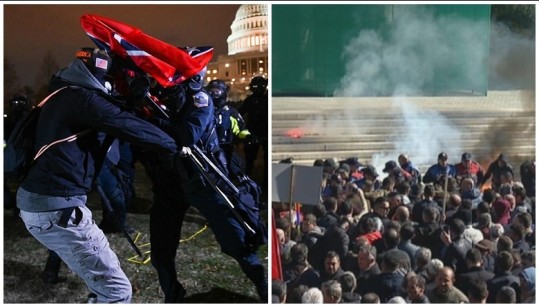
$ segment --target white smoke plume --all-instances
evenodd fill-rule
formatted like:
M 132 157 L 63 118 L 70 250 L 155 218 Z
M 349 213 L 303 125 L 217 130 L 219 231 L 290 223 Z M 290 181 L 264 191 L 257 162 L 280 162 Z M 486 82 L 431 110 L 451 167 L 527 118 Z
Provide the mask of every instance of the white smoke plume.
M 371 30 L 361 30 L 344 49 L 343 58 L 346 63 L 346 73 L 341 80 L 341 87 L 334 91 L 334 96 L 394 96 L 394 116 L 402 119 L 402 127 L 405 131 L 405 136 L 396 136 L 389 140 L 394 144 L 393 150 L 373 155 L 371 163 L 378 168 L 383 168 L 383 164 L 389 160 L 396 160 L 396 156 L 402 153 L 408 154 L 415 164 L 435 164 L 438 153 L 445 152 L 450 156 L 450 160 L 458 162 L 462 153 L 461 144 L 461 130 L 441 114 L 431 110 L 420 109 L 407 102 L 406 96 L 452 95 L 461 94 L 486 94 L 486 92 L 473 92 L 473 88 L 484 88 L 488 80 L 485 68 L 489 63 L 489 20 L 476 21 L 455 16 L 436 16 L 427 8 L 416 6 L 392 6 L 396 9 L 387 32 Z M 449 91 L 430 91 L 442 82 Z M 469 84 L 469 88 L 460 88 L 461 84 Z
M 444 95 L 439 92 L 428 92 L 426 88 L 433 88 L 437 82 L 446 81 L 444 88 L 454 84 L 470 84 L 469 88 L 480 87 L 481 82 L 486 83 L 484 68 L 488 63 L 489 21 L 478 21 L 452 16 L 435 16 L 429 9 L 421 6 L 405 6 L 392 6 L 395 11 L 386 30 L 362 30 L 344 47 L 343 58 L 346 63 L 346 73 L 341 80 L 341 87 L 334 91 L 334 96 L 372 96 L 433 95 Z

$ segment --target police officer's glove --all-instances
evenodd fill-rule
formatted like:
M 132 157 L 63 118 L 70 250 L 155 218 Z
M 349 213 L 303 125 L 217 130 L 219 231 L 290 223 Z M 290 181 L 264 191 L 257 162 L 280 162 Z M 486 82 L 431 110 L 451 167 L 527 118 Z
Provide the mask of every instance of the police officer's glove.
M 248 135 L 244 138 L 244 142 L 248 144 L 253 144 L 255 140 L 253 136 L 250 134 Z
M 188 157 L 190 153 L 191 155 L 191 151 L 189 147 L 181 147 L 181 149 L 175 153 L 161 153 L 159 154 L 159 158 L 161 165 L 164 169 L 170 170 L 174 170 L 181 166 L 181 162 L 180 158 Z
M 179 155 L 182 157 L 186 157 L 190 155 L 191 153 L 191 149 L 188 147 L 182 147 L 180 151 L 179 150 Z
M 158 154 L 159 168 L 160 171 L 164 171 L 167 175 L 173 175 L 173 177 L 179 177 L 182 181 L 187 181 L 187 174 L 184 167 L 183 162 L 184 158 L 180 156 L 180 151 L 173 153 L 167 153 L 163 152 Z

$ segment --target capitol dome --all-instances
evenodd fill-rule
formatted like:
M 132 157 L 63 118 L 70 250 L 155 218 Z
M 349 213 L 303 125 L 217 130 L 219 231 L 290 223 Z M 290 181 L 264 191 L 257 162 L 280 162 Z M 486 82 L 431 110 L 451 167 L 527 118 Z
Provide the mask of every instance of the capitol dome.
M 236 14 L 235 19 L 231 25 L 231 35 L 227 38 L 228 48 L 228 55 L 232 55 L 240 53 L 257 51 L 266 52 L 268 48 L 268 27 L 267 22 L 268 16 L 267 11 L 269 7 L 265 4 L 242 4 Z

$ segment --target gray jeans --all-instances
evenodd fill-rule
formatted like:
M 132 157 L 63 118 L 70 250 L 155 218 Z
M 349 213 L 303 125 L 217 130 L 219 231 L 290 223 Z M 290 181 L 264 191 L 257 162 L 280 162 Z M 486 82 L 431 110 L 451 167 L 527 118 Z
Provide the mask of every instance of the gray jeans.
M 49 249 L 55 251 L 71 270 L 84 280 L 90 290 L 97 295 L 97 303 L 129 303 L 132 295 L 132 288 L 130 282 L 121 268 L 120 263 L 116 255 L 111 249 L 106 237 L 93 221 L 91 211 L 85 206 L 75 208 L 68 221 L 66 227 L 57 224 L 64 210 L 44 212 L 30 212 L 20 211 L 20 216 L 24 222 L 28 231 L 41 243 Z M 17 200 L 26 200 L 30 198 L 24 196 L 18 196 Z

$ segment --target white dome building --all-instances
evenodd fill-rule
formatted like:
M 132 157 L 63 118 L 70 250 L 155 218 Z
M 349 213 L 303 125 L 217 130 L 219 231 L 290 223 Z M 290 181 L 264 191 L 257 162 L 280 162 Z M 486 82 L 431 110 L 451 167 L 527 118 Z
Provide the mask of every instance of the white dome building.
M 260 75 L 267 78 L 268 64 L 268 5 L 264 4 L 243 4 L 239 8 L 231 25 L 231 34 L 227 37 L 228 49 L 228 55 L 220 55 L 217 60 L 208 64 L 208 70 L 206 76 L 206 83 L 214 79 L 219 79 L 223 80 L 230 86 L 229 95 L 229 100 L 234 101 L 243 100 L 249 92 L 248 86 L 253 76 Z
M 239 10 L 237 11 L 235 19 L 231 26 L 232 34 L 227 38 L 228 48 L 228 55 L 233 55 L 238 53 L 258 51 L 267 52 L 268 44 L 267 5 L 261 4 L 245 4 L 240 6 Z

